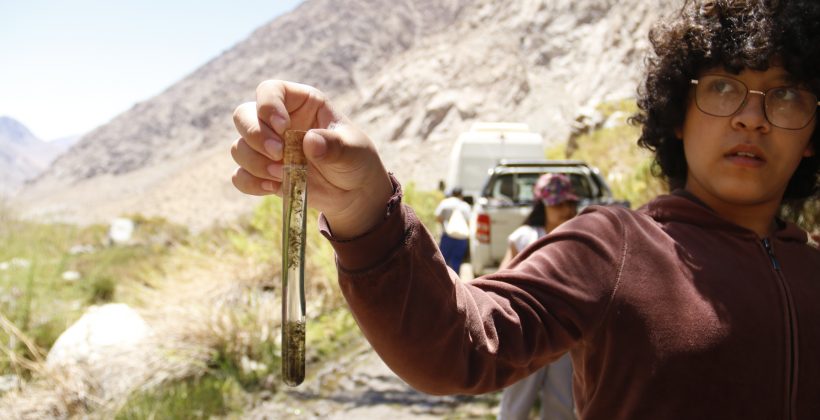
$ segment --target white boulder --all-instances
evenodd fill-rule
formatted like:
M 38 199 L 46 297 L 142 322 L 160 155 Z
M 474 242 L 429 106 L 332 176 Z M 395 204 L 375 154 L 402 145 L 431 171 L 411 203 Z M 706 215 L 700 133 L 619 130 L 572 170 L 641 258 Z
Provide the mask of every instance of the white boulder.
M 74 374 L 80 374 L 87 381 L 95 385 L 105 399 L 125 394 L 141 383 L 150 372 L 147 361 L 151 359 L 155 347 L 150 344 L 153 333 L 151 328 L 136 311 L 125 304 L 108 304 L 101 306 L 93 306 L 76 322 L 59 336 L 46 358 L 46 366 L 53 369 L 69 370 Z

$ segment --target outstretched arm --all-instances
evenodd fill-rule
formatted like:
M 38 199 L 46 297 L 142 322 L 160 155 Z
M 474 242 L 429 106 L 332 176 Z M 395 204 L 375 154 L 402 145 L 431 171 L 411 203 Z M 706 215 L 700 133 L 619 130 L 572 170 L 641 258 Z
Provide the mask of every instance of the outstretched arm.
M 624 238 L 623 232 L 602 234 L 618 225 L 604 212 L 582 218 L 594 223 L 568 230 L 523 251 L 506 270 L 464 283 L 446 265 L 434 240 L 407 205 L 385 207 L 400 200 L 399 185 L 387 174 L 372 142 L 344 116 L 334 111 L 322 93 L 308 86 L 274 80 L 259 85 L 256 102 L 239 106 L 233 115 L 240 137 L 230 149 L 239 167 L 232 179 L 238 190 L 255 195 L 280 194 L 282 175 L 282 138 L 286 129 L 308 130 L 303 146 L 309 165 L 309 204 L 323 212 L 322 229 L 335 248 L 341 289 L 363 333 L 390 368 L 414 387 L 430 393 L 478 393 L 498 389 L 554 360 L 596 326 L 613 294 L 613 273 L 618 272 L 619 248 L 604 238 Z

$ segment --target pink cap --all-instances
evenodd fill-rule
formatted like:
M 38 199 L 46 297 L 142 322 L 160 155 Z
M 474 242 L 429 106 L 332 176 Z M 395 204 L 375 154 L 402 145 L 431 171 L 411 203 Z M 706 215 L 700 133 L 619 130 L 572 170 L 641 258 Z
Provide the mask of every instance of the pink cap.
M 556 205 L 568 201 L 579 202 L 579 198 L 575 193 L 570 179 L 567 175 L 559 173 L 548 173 L 541 176 L 534 185 L 534 197 L 541 200 L 546 206 Z

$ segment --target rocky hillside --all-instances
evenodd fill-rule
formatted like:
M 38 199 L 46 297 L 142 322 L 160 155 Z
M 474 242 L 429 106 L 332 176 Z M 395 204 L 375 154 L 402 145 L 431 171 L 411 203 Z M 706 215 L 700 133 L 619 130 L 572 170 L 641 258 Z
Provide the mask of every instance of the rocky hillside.
M 83 222 L 130 213 L 156 214 L 198 228 L 219 220 L 226 221 L 251 207 L 256 199 L 235 193 L 229 179 L 234 166 L 227 150 L 235 137 L 231 121 L 232 110 L 239 103 L 253 99 L 255 85 L 266 78 L 282 78 L 304 82 L 321 88 L 376 140 L 388 166 L 406 182 L 412 180 L 424 188 L 433 188 L 446 167 L 446 156 L 457 134 L 475 120 L 525 121 L 551 141 L 566 141 L 572 121 L 582 108 L 609 98 L 632 97 L 639 77 L 649 24 L 675 0 L 530 0 L 501 2 L 488 0 L 308 0 L 291 13 L 277 18 L 154 98 L 141 103 L 87 135 L 23 193 L 18 203 L 28 216 L 51 216 Z
M 45 142 L 38 138 L 26 127 L 18 121 L 10 117 L 2 116 L 0 120 L 0 197 L 11 196 L 22 187 L 24 182 L 36 176 L 45 170 L 55 157 L 67 149 L 75 139 L 69 138 L 49 142 Z

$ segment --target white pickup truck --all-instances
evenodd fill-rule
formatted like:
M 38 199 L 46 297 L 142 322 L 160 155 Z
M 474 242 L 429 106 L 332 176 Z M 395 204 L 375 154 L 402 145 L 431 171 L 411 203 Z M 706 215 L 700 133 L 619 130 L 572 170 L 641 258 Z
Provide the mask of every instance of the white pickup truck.
M 503 161 L 490 170 L 480 195 L 475 201 L 471 220 L 470 257 L 473 271 L 476 276 L 496 271 L 507 249 L 507 238 L 511 232 L 520 226 L 533 207 L 533 186 L 538 178 L 545 173 L 563 173 L 569 176 L 576 193 L 582 200 L 579 204 L 579 210 L 591 204 L 616 204 L 629 206 L 628 202 L 614 200 L 610 189 L 598 170 L 582 161 L 566 160 L 529 160 L 525 161 Z

